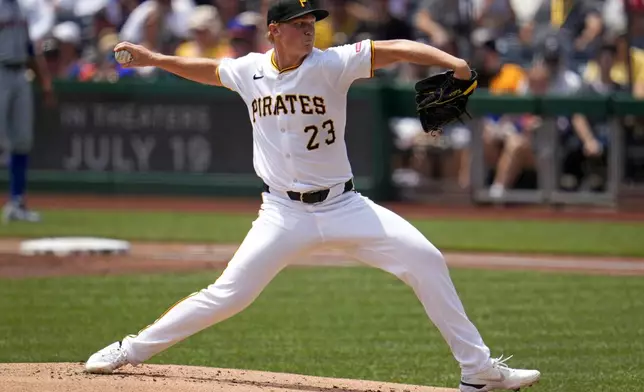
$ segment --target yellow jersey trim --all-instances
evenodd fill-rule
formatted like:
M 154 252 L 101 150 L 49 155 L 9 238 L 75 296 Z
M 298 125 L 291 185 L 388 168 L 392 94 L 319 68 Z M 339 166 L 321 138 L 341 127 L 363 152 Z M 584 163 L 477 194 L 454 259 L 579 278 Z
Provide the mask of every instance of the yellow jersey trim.
M 220 67 L 221 66 L 217 65 L 216 70 L 216 76 L 219 83 L 219 84 L 223 86 L 223 85 L 220 75 Z
M 370 41 L 371 53 L 371 62 L 370 77 L 373 78 L 375 74 L 375 45 L 373 40 Z
M 302 64 L 304 60 L 298 64 L 281 70 L 278 66 L 276 62 L 275 56 L 275 52 L 274 49 L 271 55 L 271 63 L 276 70 L 281 74 L 282 73 L 294 70 L 300 67 Z
M 220 72 L 220 65 L 217 65 L 216 70 L 216 76 L 218 80 L 220 85 L 225 88 L 231 90 L 229 91 L 234 91 L 234 90 L 226 86 L 221 79 Z

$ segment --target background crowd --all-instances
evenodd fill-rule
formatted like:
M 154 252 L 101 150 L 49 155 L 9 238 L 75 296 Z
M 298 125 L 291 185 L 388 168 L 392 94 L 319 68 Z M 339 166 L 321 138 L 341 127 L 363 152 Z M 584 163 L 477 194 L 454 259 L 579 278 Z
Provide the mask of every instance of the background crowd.
M 316 46 L 320 49 L 364 39 L 409 39 L 427 43 L 466 59 L 479 71 L 480 85 L 493 93 L 514 94 L 608 94 L 618 91 L 631 92 L 635 97 L 644 98 L 644 0 L 321 0 L 332 16 L 316 25 Z M 267 51 L 271 46 L 265 38 L 267 0 L 19 0 L 30 16 L 32 37 L 45 53 L 51 71 L 55 78 L 87 82 L 119 80 L 129 78 L 152 81 L 175 78 L 155 68 L 123 69 L 114 61 L 112 49 L 121 39 L 137 43 L 159 52 L 181 56 L 238 57 L 252 51 Z M 502 196 L 506 189 L 518 186 L 524 174 L 535 168 L 533 133 L 543 122 L 537 116 L 489 116 L 484 121 L 485 160 L 491 169 L 489 183 L 492 197 Z M 395 179 L 399 185 L 417 185 L 437 172 L 428 150 L 449 150 L 454 174 L 463 189 L 469 186 L 469 145 L 471 130 L 466 126 L 453 127 L 439 141 L 423 133 L 415 119 L 397 119 L 391 124 L 400 154 L 396 164 Z M 601 189 L 605 181 L 603 171 L 589 168 L 605 167 L 608 119 L 574 116 L 558 122 L 567 152 L 563 170 L 573 174 L 562 178 L 562 187 L 572 189 Z M 398 65 L 379 72 L 376 77 L 397 83 L 411 83 L 438 70 L 425 67 Z
M 519 81 L 540 58 L 549 66 L 555 61 L 565 63 L 566 68 L 588 81 L 600 80 L 599 58 L 604 48 L 611 48 L 616 66 L 610 76 L 623 87 L 629 83 L 624 65 L 629 45 L 634 59 L 634 92 L 644 96 L 644 18 L 633 19 L 630 44 L 626 42 L 627 18 L 623 3 L 630 2 L 637 8 L 644 8 L 640 0 L 321 0 L 331 12 L 331 17 L 317 24 L 316 46 L 321 49 L 366 38 L 381 39 L 405 38 L 425 42 L 467 59 L 481 71 L 484 84 L 505 92 L 514 92 L 526 87 Z M 266 51 L 270 46 L 264 37 L 266 0 L 18 0 L 30 16 L 32 36 L 46 53 L 52 69 L 58 78 L 86 81 L 130 77 L 148 78 L 158 76 L 155 70 L 122 71 L 113 61 L 111 50 L 120 39 L 135 42 L 160 52 L 182 56 L 239 57 L 251 51 Z M 378 75 L 403 81 L 415 79 L 433 70 L 417 67 L 413 69 L 399 66 Z

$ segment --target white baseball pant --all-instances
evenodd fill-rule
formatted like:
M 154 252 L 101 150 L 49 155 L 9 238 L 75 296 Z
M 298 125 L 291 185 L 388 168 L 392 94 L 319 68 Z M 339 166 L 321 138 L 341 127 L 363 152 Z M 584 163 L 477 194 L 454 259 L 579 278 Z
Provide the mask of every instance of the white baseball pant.
M 443 336 L 465 375 L 479 372 L 490 367 L 490 352 L 476 328 L 467 317 L 452 282 L 443 255 L 414 226 L 393 212 L 352 191 L 314 205 L 289 200 L 285 194 L 263 193 L 263 202 L 258 216 L 240 247 L 216 282 L 179 302 L 152 324 L 135 335 L 127 336 L 122 342 L 131 364 L 139 364 L 188 337 L 243 310 L 252 303 L 269 283 L 282 269 L 312 250 L 325 245 L 340 246 L 359 261 L 393 274 L 411 287 L 422 304 L 428 316 Z

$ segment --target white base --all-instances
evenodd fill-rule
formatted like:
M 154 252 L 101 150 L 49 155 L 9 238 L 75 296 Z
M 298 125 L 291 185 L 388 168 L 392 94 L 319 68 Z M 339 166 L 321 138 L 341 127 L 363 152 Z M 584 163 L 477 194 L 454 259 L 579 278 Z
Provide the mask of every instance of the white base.
M 128 252 L 130 248 L 130 244 L 126 241 L 99 238 L 83 237 L 65 237 L 63 238 L 47 238 L 23 241 L 20 245 L 20 254 L 29 256 L 51 254 L 58 256 L 81 255 L 87 254 L 91 255 L 96 254 L 124 254 Z

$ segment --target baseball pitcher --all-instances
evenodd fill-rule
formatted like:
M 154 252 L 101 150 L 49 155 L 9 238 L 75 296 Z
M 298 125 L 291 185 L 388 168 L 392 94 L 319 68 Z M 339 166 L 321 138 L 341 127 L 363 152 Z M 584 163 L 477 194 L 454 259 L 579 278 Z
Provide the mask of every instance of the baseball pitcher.
M 194 334 L 238 313 L 250 305 L 281 270 L 311 250 L 326 245 L 340 246 L 357 260 L 395 275 L 413 289 L 430 319 L 442 334 L 462 372 L 460 390 L 464 392 L 518 389 L 539 381 L 540 371 L 510 369 L 503 358 L 493 358 L 477 329 L 468 318 L 451 280 L 443 255 L 416 228 L 399 216 L 364 197 L 355 189 L 345 143 L 346 105 L 348 89 L 356 79 L 373 77 L 374 70 L 402 61 L 423 65 L 438 65 L 451 70 L 417 84 L 417 108 L 426 131 L 455 119 L 464 111 L 467 98 L 476 87 L 476 77 L 465 61 L 421 43 L 402 40 L 378 41 L 366 40 L 321 51 L 314 48 L 315 23 L 329 15 L 312 0 L 280 0 L 272 3 L 267 14 L 268 36 L 274 47 L 265 53 L 251 53 L 241 58 L 220 60 L 181 58 L 153 53 L 140 46 L 125 42 L 115 46 L 117 56 L 130 67 L 155 66 L 193 81 L 214 86 L 222 86 L 238 93 L 246 103 L 253 130 L 254 167 L 264 184 L 263 200 L 258 218 L 221 276 L 211 285 L 185 298 L 136 335 L 129 335 L 92 355 L 86 363 L 86 372 L 109 373 L 127 364 L 137 365 Z
M 9 151 L 9 160 L 10 198 L 3 208 L 3 222 L 17 220 L 34 222 L 39 220 L 39 214 L 26 208 L 24 197 L 27 179 L 28 157 L 32 147 L 34 110 L 31 86 L 26 76 L 26 68 L 32 68 L 40 81 L 47 103 L 51 104 L 53 98 L 50 78 L 43 58 L 39 55 L 35 55 L 28 31 L 28 23 L 18 1 L 14 0 L 0 0 L 0 134 L 6 147 Z

